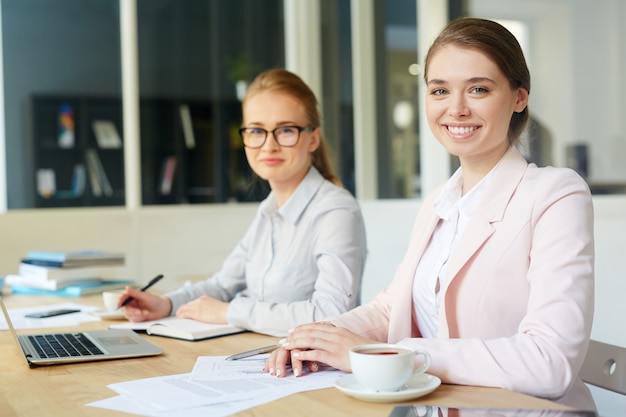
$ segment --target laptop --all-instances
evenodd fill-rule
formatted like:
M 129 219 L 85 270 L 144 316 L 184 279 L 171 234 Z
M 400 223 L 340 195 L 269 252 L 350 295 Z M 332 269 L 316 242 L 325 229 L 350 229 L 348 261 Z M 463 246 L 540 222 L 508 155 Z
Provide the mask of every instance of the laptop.
M 1 296 L 0 297 L 0 305 L 9 329 L 17 343 L 23 352 L 26 362 L 30 367 L 93 361 L 151 356 L 162 354 L 163 351 L 131 330 L 111 330 L 48 333 L 30 334 L 17 334 Z

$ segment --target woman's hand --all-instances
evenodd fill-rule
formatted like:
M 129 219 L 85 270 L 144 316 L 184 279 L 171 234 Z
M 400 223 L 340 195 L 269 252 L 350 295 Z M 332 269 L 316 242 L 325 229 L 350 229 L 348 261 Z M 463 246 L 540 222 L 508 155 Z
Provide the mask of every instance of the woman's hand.
M 295 376 L 302 376 L 305 364 L 312 373 L 320 369 L 320 364 L 325 364 L 343 371 L 350 372 L 349 349 L 357 345 L 378 342 L 360 336 L 344 328 L 339 328 L 327 323 L 315 323 L 299 326 L 287 337 L 279 342 L 283 347 L 273 352 L 266 362 L 264 370 L 279 377 L 286 376 L 286 367 L 290 362 Z
M 118 308 L 127 298 L 132 297 L 132 299 L 124 308 L 125 317 L 132 322 L 138 322 L 150 320 L 154 320 L 169 316 L 172 308 L 171 300 L 169 298 L 137 290 L 130 287 L 126 287 L 125 291 L 120 298 L 118 302 Z
M 185 318 L 192 319 L 208 323 L 225 324 L 227 323 L 227 312 L 229 305 L 229 303 L 221 301 L 215 298 L 208 296 L 202 296 L 180 307 L 179 308 L 176 313 L 176 318 Z

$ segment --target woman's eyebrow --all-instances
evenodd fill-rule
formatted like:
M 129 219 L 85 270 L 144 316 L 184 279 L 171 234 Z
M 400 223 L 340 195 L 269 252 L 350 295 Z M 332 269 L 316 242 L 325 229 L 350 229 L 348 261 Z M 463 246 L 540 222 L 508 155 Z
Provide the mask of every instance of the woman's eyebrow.
M 432 85 L 430 84 L 437 85 L 443 85 L 447 83 L 447 82 L 441 79 L 429 79 L 427 82 L 428 85 Z
M 466 80 L 467 83 L 491 83 L 491 84 L 495 83 L 491 78 L 487 77 L 481 77 L 472 77 Z M 442 79 L 438 79 L 434 78 L 427 81 L 428 86 L 429 85 L 443 85 L 448 84 L 448 82 Z
M 469 79 L 468 82 L 473 83 L 495 83 L 491 78 L 487 77 L 473 77 Z

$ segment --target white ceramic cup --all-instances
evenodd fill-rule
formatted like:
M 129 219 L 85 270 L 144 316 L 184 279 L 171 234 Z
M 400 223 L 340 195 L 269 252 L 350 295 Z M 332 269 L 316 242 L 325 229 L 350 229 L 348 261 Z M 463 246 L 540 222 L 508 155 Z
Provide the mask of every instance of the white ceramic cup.
M 115 311 L 117 308 L 118 301 L 124 292 L 125 291 L 104 291 L 102 294 L 104 306 L 107 311 Z
M 366 389 L 379 392 L 391 392 L 396 391 L 406 384 L 413 374 L 426 372 L 430 365 L 430 355 L 426 352 L 416 351 L 407 347 L 390 344 L 368 344 L 352 347 L 349 351 L 349 355 L 352 372 L 357 381 Z M 416 356 L 423 356 L 423 363 L 415 369 Z

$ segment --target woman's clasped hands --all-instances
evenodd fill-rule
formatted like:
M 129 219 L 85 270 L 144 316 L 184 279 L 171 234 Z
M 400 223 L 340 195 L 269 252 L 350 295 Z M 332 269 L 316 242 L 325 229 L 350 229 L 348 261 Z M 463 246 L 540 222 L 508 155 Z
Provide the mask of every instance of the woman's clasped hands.
M 299 326 L 289 332 L 287 337 L 278 342 L 282 347 L 272 352 L 265 365 L 264 371 L 279 377 L 287 376 L 287 367 L 290 363 L 293 374 L 297 377 L 303 375 L 305 368 L 314 373 L 320 370 L 322 365 L 327 365 L 346 372 L 351 372 L 348 350 L 353 346 L 377 342 L 358 335 L 344 328 L 336 327 L 327 321 Z

